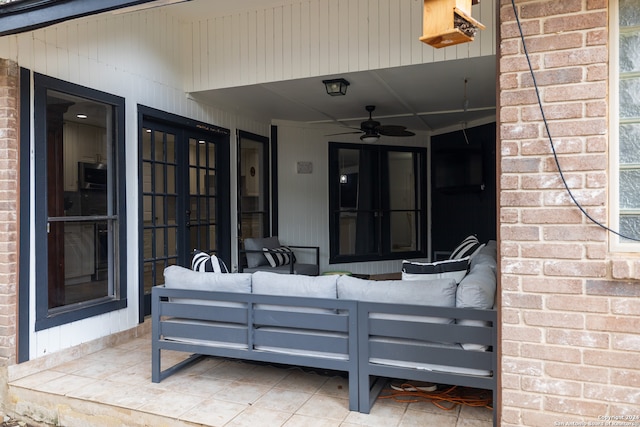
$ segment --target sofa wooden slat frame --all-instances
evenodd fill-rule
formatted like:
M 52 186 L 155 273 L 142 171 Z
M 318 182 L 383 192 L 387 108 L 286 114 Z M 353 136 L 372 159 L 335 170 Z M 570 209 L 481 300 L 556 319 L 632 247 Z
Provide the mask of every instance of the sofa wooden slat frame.
M 279 364 L 303 366 L 347 372 L 349 377 L 349 410 L 368 413 L 387 379 L 395 378 L 485 389 L 493 393 L 493 401 L 497 403 L 497 312 L 493 310 L 409 305 L 304 297 L 295 297 L 173 289 L 160 286 L 152 288 L 152 382 L 159 382 L 200 355 L 227 357 Z M 419 364 L 447 365 L 451 367 L 476 369 L 492 373 L 486 376 L 373 363 L 370 358 L 386 359 Z M 161 350 L 175 350 L 195 354 L 181 363 L 161 371 Z M 488 346 L 488 351 L 464 350 L 459 347 L 428 346 L 425 342 L 470 343 Z M 425 318 L 479 321 L 479 325 L 425 322 Z M 497 425 L 497 413 L 494 407 L 493 421 Z M 307 312 L 299 312 L 300 308 L 307 308 Z
M 185 365 L 192 362 L 197 355 L 207 355 L 300 366 L 347 372 L 349 384 L 349 410 L 358 411 L 358 375 L 357 302 L 334 299 L 277 296 L 241 293 L 212 292 L 180 289 L 169 289 L 162 286 L 152 288 L 152 381 L 157 383 Z M 166 369 L 161 370 L 161 354 L 163 350 L 170 350 L 194 353 L 193 357 Z M 309 316 L 314 319 L 314 323 L 300 322 L 302 313 L 295 311 L 287 313 L 287 306 L 294 310 L 304 307 L 312 310 Z M 324 338 L 324 345 L 318 350 L 335 352 L 341 357 L 330 357 L 309 351 L 318 349 L 318 338 Z M 282 351 L 272 351 L 260 349 L 260 344 L 272 346 L 276 343 Z M 238 304 L 237 307 L 222 307 L 210 305 L 221 302 Z M 261 331 L 260 328 L 280 328 L 280 333 Z M 232 324 L 226 330 L 223 324 L 227 320 Z M 246 319 L 246 323 L 238 323 L 238 319 Z M 330 338 L 329 334 L 342 335 Z M 319 324 L 323 332 L 319 334 Z M 274 340 L 266 339 L 271 335 Z M 236 326 L 243 325 L 244 330 Z
M 383 385 L 379 378 L 394 378 L 484 389 L 492 392 L 494 405 L 493 420 L 495 427 L 498 418 L 495 406 L 497 399 L 497 312 L 493 310 L 390 304 L 380 303 L 358 302 L 359 354 L 359 412 L 368 413 L 382 389 Z M 373 363 L 371 359 L 385 359 L 420 365 L 428 364 L 449 366 L 455 368 L 470 368 L 490 372 L 487 376 L 465 374 L 440 370 Z M 417 317 L 412 321 L 406 319 L 408 315 L 445 319 L 468 320 L 479 321 L 478 326 L 454 323 L 445 324 L 429 323 Z M 463 342 L 483 345 L 488 347 L 487 351 L 467 350 L 453 346 L 446 348 L 437 345 L 429 346 L 427 342 L 455 344 Z M 412 344 L 410 340 L 423 340 L 423 342 Z

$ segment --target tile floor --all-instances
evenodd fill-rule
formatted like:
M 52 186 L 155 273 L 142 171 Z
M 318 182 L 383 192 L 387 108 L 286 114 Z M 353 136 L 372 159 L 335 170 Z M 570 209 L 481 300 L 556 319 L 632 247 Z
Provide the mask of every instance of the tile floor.
M 181 370 L 157 384 L 151 382 L 150 337 L 146 335 L 10 381 L 9 388 L 10 397 L 15 404 L 13 415 L 37 421 L 42 425 L 85 426 L 114 425 L 137 426 L 310 426 L 385 426 L 492 427 L 492 413 L 489 409 L 460 406 L 450 411 L 441 410 L 429 402 L 408 403 L 379 398 L 368 415 L 349 411 L 347 381 L 342 376 L 306 371 L 299 368 L 280 367 L 207 357 Z M 172 364 L 184 359 L 184 354 L 163 352 L 163 363 Z

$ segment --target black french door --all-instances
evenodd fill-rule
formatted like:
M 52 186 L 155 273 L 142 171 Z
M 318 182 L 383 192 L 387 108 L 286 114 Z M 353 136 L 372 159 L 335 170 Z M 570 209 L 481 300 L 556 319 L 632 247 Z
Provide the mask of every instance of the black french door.
M 150 313 L 150 295 L 152 287 L 164 283 L 163 272 L 168 265 L 181 265 L 189 268 L 193 251 L 197 249 L 220 256 L 229 266 L 230 260 L 229 132 L 225 129 L 199 124 L 172 116 L 173 122 L 142 114 L 139 149 L 140 161 L 139 179 L 140 197 L 140 272 L 141 320 Z

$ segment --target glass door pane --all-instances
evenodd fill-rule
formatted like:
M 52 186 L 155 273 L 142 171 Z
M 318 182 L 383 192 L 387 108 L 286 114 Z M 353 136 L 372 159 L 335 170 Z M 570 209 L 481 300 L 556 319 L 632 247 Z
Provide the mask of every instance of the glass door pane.
M 152 287 L 163 283 L 163 271 L 166 266 L 176 264 L 178 255 L 177 246 L 178 225 L 177 220 L 178 215 L 177 192 L 176 134 L 168 131 L 150 128 L 143 128 L 141 145 L 142 177 L 142 210 L 141 214 L 143 231 L 143 285 L 145 297 L 149 297 Z

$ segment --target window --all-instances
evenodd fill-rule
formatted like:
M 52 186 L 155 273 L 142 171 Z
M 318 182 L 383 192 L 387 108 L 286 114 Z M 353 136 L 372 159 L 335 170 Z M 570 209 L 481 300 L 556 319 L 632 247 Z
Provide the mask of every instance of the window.
M 640 97 L 640 57 L 637 52 L 640 44 L 640 9 L 638 9 L 636 0 L 621 0 L 618 2 L 617 17 L 614 9 L 612 14 L 615 24 L 611 26 L 619 30 L 612 43 L 614 59 L 612 63 L 612 90 L 613 98 L 611 103 L 612 117 L 611 133 L 612 137 L 612 147 L 618 151 L 612 157 L 614 163 L 612 170 L 617 170 L 617 191 L 611 191 L 618 196 L 612 203 L 613 210 L 618 210 L 611 218 L 619 224 L 612 224 L 622 235 L 640 239 L 640 105 L 637 101 Z M 624 237 L 616 237 L 615 248 L 629 250 L 633 246 L 640 250 L 640 244 Z
M 331 143 L 329 149 L 330 171 L 329 199 L 330 213 L 330 263 L 371 261 L 421 256 L 425 256 L 426 212 L 425 204 L 426 196 L 426 150 L 417 148 Z
M 36 329 L 40 330 L 125 307 L 126 303 L 125 247 L 119 243 L 125 241 L 124 206 L 124 131 L 124 102 L 122 98 L 41 75 L 35 74 L 34 82 L 35 110 L 35 166 L 36 316 Z

